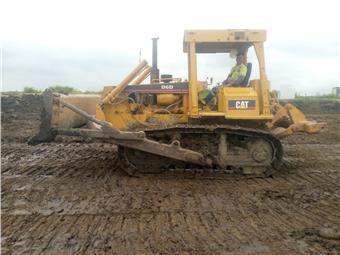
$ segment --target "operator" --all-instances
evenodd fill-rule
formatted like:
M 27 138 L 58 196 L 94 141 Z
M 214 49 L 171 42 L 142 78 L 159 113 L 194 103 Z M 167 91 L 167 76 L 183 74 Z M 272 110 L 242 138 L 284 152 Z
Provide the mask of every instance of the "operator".
M 246 75 L 247 71 L 247 67 L 244 63 L 244 54 L 242 53 L 238 53 L 237 56 L 236 60 L 236 64 L 231 70 L 226 80 L 222 82 L 222 87 L 238 86 L 243 85 L 242 83 Z
M 245 62 L 245 58 L 244 53 L 241 52 L 237 54 L 236 63 L 236 65 L 232 68 L 226 80 L 223 81 L 221 85 L 214 87 L 211 91 L 209 90 L 204 90 L 199 93 L 199 100 L 205 105 L 209 104 L 217 106 L 216 105 L 217 98 L 216 97 L 220 88 L 226 87 L 230 87 L 234 86 L 237 87 L 241 85 L 247 86 L 245 85 L 247 84 L 242 84 L 247 73 L 247 66 L 243 63 Z

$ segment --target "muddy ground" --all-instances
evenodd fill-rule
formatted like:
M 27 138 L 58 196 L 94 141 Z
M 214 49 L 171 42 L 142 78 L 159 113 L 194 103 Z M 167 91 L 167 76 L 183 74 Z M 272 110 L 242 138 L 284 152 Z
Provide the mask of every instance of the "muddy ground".
M 251 179 L 220 177 L 216 179 L 196 177 L 184 173 L 178 174 L 149 175 L 138 178 L 132 178 L 125 175 L 116 166 L 116 148 L 110 144 L 77 142 L 42 144 L 29 147 L 25 142 L 38 128 L 39 122 L 40 100 L 38 96 L 28 98 L 2 98 L 2 130 L 1 181 L 2 223 L 1 236 L 2 254 L 196 254 L 340 254 L 340 194 L 340 114 L 317 114 L 308 116 L 321 121 L 328 121 L 326 131 L 316 135 L 299 134 L 283 141 L 285 152 L 285 163 L 281 171 L 271 178 L 261 179 Z

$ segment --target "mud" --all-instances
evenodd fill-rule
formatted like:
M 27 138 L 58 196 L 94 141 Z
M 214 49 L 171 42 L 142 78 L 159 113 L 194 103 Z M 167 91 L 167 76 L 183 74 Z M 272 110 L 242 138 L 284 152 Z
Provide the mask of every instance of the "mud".
M 39 125 L 39 107 L 28 112 L 26 107 L 16 108 L 12 111 L 2 104 L 2 179 L 2 223 L 1 236 L 2 254 L 278 254 L 340 254 L 340 242 L 338 238 L 340 223 L 340 134 L 339 130 L 340 116 L 335 114 L 310 115 L 315 119 L 329 122 L 324 133 L 313 135 L 300 135 L 284 140 L 285 162 L 280 172 L 267 179 L 245 179 L 240 177 L 220 176 L 215 179 L 197 176 L 185 172 L 156 175 L 146 175 L 140 178 L 132 178 L 125 175 L 116 165 L 116 147 L 109 144 L 70 140 L 65 143 L 59 142 L 29 146 L 24 141 L 36 132 Z

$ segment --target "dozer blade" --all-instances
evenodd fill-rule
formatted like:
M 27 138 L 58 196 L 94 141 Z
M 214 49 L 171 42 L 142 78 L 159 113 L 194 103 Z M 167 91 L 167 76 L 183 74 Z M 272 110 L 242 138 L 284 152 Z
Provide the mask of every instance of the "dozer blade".
M 175 142 L 171 144 L 164 144 L 146 138 L 144 132 L 127 132 L 114 128 L 110 123 L 96 119 L 96 118 L 87 112 L 69 102 L 66 101 L 65 98 L 59 95 L 55 95 L 49 91 L 44 94 L 44 108 L 42 114 L 42 128 L 37 136 L 33 137 L 30 142 L 32 144 L 40 142 L 47 142 L 52 141 L 57 134 L 66 135 L 73 135 L 88 136 L 96 138 L 103 138 L 112 143 L 121 146 L 134 149 L 184 162 L 189 162 L 201 166 L 209 166 L 213 163 L 210 159 L 206 159 L 201 153 L 191 150 L 182 148 L 178 142 Z M 80 123 L 73 122 L 75 120 L 57 119 L 61 121 L 55 121 L 56 116 L 54 110 L 60 108 L 61 106 L 80 116 Z M 86 129 L 75 129 L 75 125 L 81 124 L 88 122 L 92 122 L 97 124 L 100 128 L 96 130 Z
M 77 128 L 83 126 L 87 124 L 88 120 L 82 116 L 67 108 L 60 104 L 59 100 L 55 100 L 56 97 L 60 98 L 64 101 L 70 103 L 80 109 L 86 112 L 91 115 L 95 113 L 95 108 L 100 99 L 100 95 L 65 95 L 53 93 L 51 90 L 45 90 L 42 95 L 42 108 L 40 129 L 38 134 L 33 137 L 29 140 L 29 144 L 34 144 L 44 142 L 49 142 L 54 140 L 56 134 L 53 129 L 54 127 L 63 128 Z
M 271 129 L 273 134 L 274 134 L 278 137 L 282 138 L 293 134 L 299 132 L 305 132 L 310 134 L 319 132 L 326 126 L 326 122 L 319 123 L 315 121 L 311 121 L 307 120 L 304 114 L 292 104 L 286 104 L 284 107 L 280 106 L 279 109 L 274 116 L 271 122 L 266 124 Z

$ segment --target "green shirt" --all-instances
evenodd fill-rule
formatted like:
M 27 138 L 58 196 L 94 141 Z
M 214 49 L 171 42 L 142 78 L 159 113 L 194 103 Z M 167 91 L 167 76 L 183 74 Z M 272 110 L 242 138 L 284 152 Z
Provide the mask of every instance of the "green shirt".
M 247 71 L 247 67 L 243 64 L 239 64 L 241 65 L 234 66 L 231 70 L 227 80 L 229 84 L 240 84 L 243 80 L 245 78 Z

